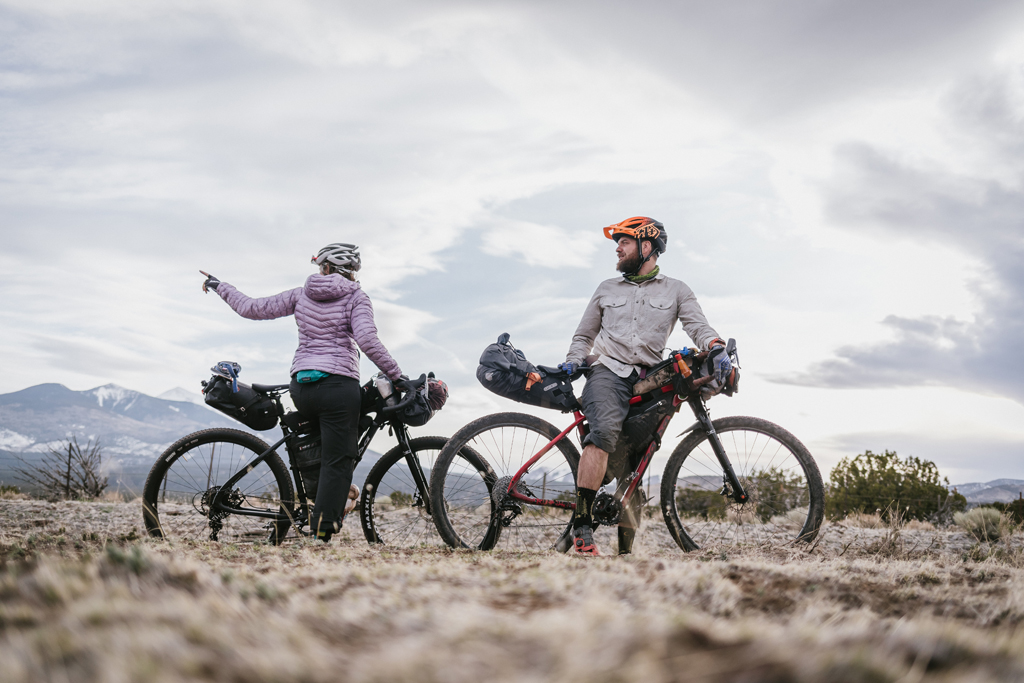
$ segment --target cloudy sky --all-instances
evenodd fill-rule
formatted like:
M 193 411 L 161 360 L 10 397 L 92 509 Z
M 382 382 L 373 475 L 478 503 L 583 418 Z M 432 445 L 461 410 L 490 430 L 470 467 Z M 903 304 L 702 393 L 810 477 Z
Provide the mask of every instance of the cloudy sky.
M 739 395 L 711 401 L 713 415 L 753 414 L 779 422 L 809 444 L 825 474 L 840 457 L 883 448 L 934 460 L 953 483 L 1024 475 L 1024 5 L 1019 2 L 882 1 L 349 3 L 216 0 L 169 2 L 0 0 L 0 393 L 50 381 L 81 390 L 111 382 L 156 395 L 177 386 L 195 391 L 216 360 L 238 360 L 248 381 L 285 381 L 296 338 L 293 321 L 247 322 L 200 289 L 200 267 L 258 297 L 299 285 L 311 271 L 308 256 L 328 241 L 356 241 L 365 254 L 362 282 L 375 304 L 382 339 L 410 376 L 432 369 L 452 386 L 452 400 L 426 431 L 449 434 L 474 416 L 515 406 L 486 393 L 473 378 L 479 351 L 505 330 L 535 363 L 557 364 L 596 285 L 614 274 L 613 246 L 599 228 L 639 213 L 661 219 L 671 236 L 662 271 L 691 285 L 718 333 L 738 340 L 744 371 Z

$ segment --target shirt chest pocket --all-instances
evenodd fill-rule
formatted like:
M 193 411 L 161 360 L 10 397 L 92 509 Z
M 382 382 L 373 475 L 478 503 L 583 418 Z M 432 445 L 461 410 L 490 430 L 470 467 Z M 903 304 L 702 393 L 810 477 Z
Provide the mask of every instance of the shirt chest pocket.
M 658 297 L 653 297 L 648 299 L 644 308 L 645 327 L 650 330 L 655 331 L 658 335 L 662 334 L 666 335 L 670 334 L 676 318 L 676 301 L 670 298 Z
M 611 332 L 624 332 L 628 330 L 629 324 L 629 312 L 626 297 L 607 296 L 602 298 L 600 304 L 602 311 L 602 326 Z

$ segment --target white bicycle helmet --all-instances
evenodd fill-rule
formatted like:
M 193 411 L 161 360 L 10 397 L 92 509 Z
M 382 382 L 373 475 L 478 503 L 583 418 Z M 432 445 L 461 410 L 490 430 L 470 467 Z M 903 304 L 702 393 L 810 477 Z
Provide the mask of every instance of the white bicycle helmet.
M 345 243 L 333 243 L 322 248 L 310 261 L 319 266 L 326 262 L 334 265 L 339 272 L 358 272 L 361 267 L 361 261 L 358 246 Z

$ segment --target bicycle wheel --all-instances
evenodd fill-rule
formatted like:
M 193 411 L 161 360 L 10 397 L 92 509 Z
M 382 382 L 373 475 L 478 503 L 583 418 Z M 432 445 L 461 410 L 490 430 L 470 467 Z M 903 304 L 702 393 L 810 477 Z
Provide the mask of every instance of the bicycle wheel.
M 693 431 L 674 450 L 665 469 L 661 485 L 661 507 L 671 535 L 684 551 L 692 551 L 708 545 L 782 545 L 799 541 L 810 542 L 817 534 L 823 517 L 824 499 L 821 477 L 813 458 L 801 442 L 785 429 L 765 420 L 749 417 L 727 417 L 712 422 L 736 474 L 748 496 L 748 501 L 742 505 L 723 495 L 724 473 L 704 431 Z
M 468 424 L 451 437 L 439 456 L 431 477 L 430 490 L 434 522 L 441 537 L 449 546 L 479 549 L 531 550 L 568 549 L 573 511 L 543 506 L 531 506 L 508 500 L 495 500 L 492 491 L 506 490 L 511 479 L 530 458 L 559 434 L 559 430 L 548 422 L 530 415 L 515 413 L 500 413 L 481 418 Z M 568 438 L 564 438 L 538 461 L 521 481 L 520 490 L 529 497 L 574 501 L 579 452 Z M 455 455 L 465 449 L 482 458 L 487 473 L 482 483 L 478 470 L 468 465 L 466 459 Z
M 143 510 L 145 525 L 149 535 L 160 538 L 238 542 L 265 540 L 278 545 L 287 533 L 294 510 L 294 490 L 289 471 L 277 453 L 273 453 L 238 481 L 228 498 L 230 505 L 246 510 L 256 510 L 280 513 L 278 520 L 228 513 L 224 513 L 212 519 L 208 513 L 210 500 L 222 484 L 269 447 L 265 442 L 250 434 L 234 429 L 218 428 L 199 431 L 182 438 L 167 449 L 152 467 L 144 487 Z
M 442 545 L 442 541 L 427 510 L 426 502 L 413 477 L 401 446 L 397 445 L 380 458 L 371 469 L 364 482 L 360 502 L 360 520 L 367 542 L 403 547 L 431 544 Z M 429 436 L 411 439 L 409 443 L 427 480 L 447 439 L 442 437 Z M 486 472 L 481 464 L 477 478 L 481 483 Z M 477 469 L 467 462 L 467 469 Z

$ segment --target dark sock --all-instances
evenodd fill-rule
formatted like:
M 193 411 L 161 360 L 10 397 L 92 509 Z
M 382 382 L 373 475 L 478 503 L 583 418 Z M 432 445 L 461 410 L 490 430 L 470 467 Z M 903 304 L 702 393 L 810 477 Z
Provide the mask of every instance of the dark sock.
M 596 490 L 579 487 L 577 489 L 575 515 L 573 524 L 573 528 L 575 529 L 585 526 L 593 527 L 592 509 L 597 494 Z
M 630 554 L 633 542 L 637 531 L 633 528 L 620 526 L 618 528 L 618 555 Z

